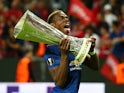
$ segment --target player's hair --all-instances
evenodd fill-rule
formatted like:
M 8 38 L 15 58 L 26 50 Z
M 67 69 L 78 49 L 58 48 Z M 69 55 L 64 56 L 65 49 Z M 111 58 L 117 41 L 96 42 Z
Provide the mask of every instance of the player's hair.
M 59 13 L 63 11 L 60 10 L 56 10 L 52 12 L 48 17 L 47 21 L 49 24 L 55 21 L 55 16 L 59 14 Z

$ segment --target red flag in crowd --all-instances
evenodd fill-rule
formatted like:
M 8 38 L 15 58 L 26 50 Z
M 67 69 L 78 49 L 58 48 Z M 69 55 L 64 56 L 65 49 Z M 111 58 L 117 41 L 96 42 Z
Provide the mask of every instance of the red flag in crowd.
M 111 81 L 115 83 L 116 83 L 117 69 L 116 71 L 117 66 L 119 63 L 119 62 L 115 57 L 115 56 L 111 54 L 109 55 L 108 56 L 105 63 L 103 65 L 101 69 L 101 74 Z
M 87 8 L 83 3 L 83 2 L 80 1 L 82 0 L 70 0 L 69 11 L 68 9 L 68 14 L 76 17 L 83 21 L 85 22 L 83 23 L 89 23 L 93 20 L 93 16 L 92 11 Z

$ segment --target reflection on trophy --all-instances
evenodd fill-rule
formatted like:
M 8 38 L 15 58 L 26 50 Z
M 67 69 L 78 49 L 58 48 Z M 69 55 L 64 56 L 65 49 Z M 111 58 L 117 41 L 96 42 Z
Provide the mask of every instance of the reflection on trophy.
M 20 39 L 32 41 L 37 42 L 42 42 L 46 44 L 54 45 L 58 45 L 61 38 L 65 37 L 69 38 L 71 42 L 70 47 L 70 52 L 72 52 L 72 53 L 75 57 L 75 61 L 79 63 L 76 65 L 79 65 L 83 63 L 86 57 L 87 56 L 91 46 L 91 42 L 88 42 L 88 39 L 90 38 L 79 38 L 65 35 L 65 34 L 60 31 L 49 24 L 38 17 L 28 10 L 27 10 L 16 25 L 14 29 L 14 37 Z

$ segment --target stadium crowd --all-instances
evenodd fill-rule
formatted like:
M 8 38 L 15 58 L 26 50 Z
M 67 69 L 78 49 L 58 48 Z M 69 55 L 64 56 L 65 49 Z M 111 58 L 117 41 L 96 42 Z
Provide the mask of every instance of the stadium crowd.
M 13 35 L 14 27 L 20 18 L 27 9 L 31 11 L 39 17 L 46 21 L 49 14 L 53 11 L 57 9 L 60 9 L 69 14 L 71 24 L 71 28 L 72 30 L 70 34 L 70 35 L 75 36 L 80 38 L 94 36 L 96 39 L 96 51 L 98 54 L 100 58 L 107 58 L 108 55 L 112 53 L 120 62 L 124 61 L 124 1 L 122 0 L 80 0 L 87 8 L 88 9 L 93 13 L 95 19 L 96 20 L 89 23 L 82 23 L 81 19 L 78 18 L 78 16 L 75 16 L 68 13 L 71 0 L 0 0 L 0 58 L 13 57 L 23 57 L 29 50 L 32 51 L 33 55 L 41 57 L 43 56 L 45 49 L 45 45 L 42 43 L 38 43 L 16 39 L 15 39 Z

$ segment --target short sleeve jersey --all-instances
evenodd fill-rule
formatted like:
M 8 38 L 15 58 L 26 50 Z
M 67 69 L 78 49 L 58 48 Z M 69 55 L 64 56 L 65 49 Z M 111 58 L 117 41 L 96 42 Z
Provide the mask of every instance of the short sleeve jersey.
M 68 76 L 67 81 L 64 87 L 63 88 L 59 86 L 55 83 L 55 87 L 53 88 L 52 93 L 78 93 L 79 86 L 80 82 L 81 72 L 82 66 L 80 65 L 76 66 L 75 64 L 77 63 L 73 60 L 75 59 L 72 53 L 69 53 L 68 68 Z M 51 45 L 53 46 L 47 46 L 46 51 L 44 57 L 47 63 L 49 69 L 51 69 L 60 65 L 60 60 L 61 56 L 60 51 L 58 47 L 59 46 L 55 46 Z

